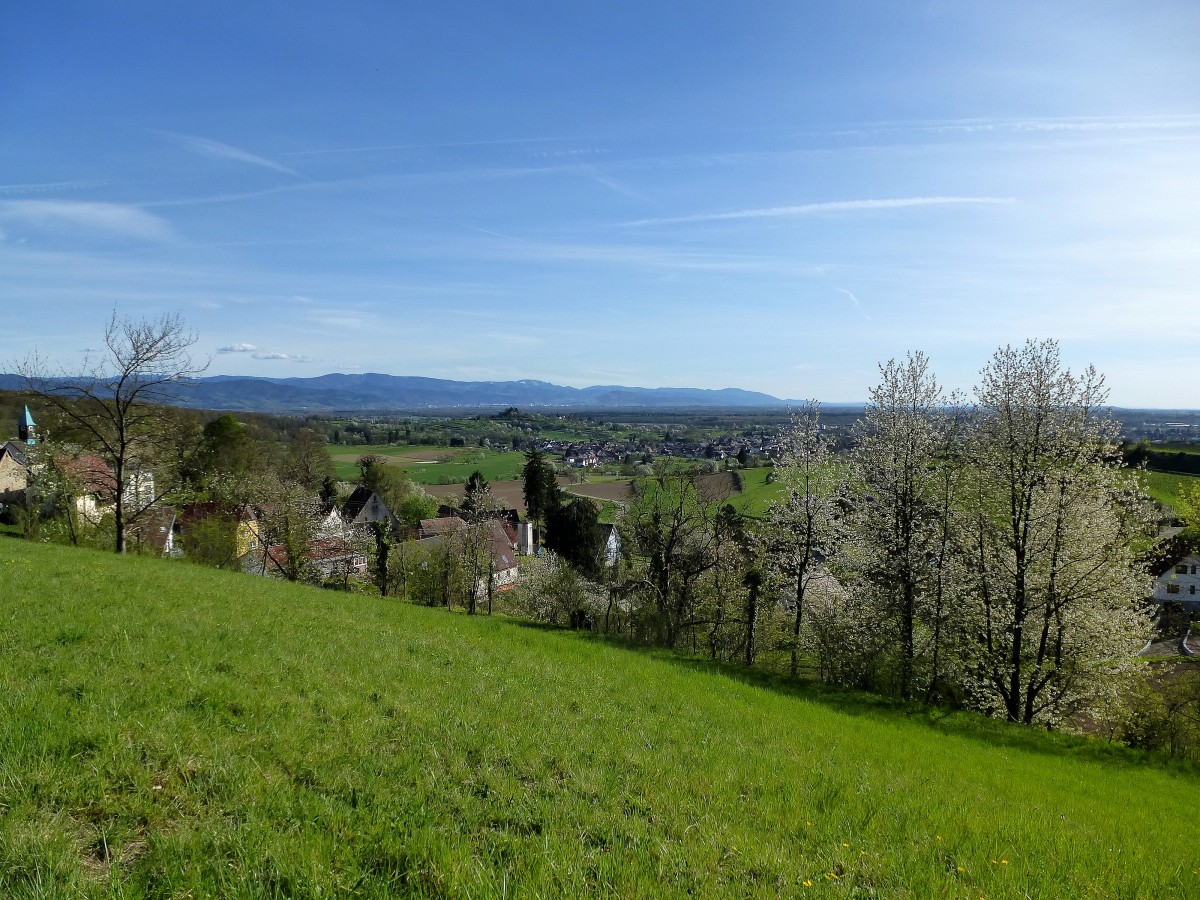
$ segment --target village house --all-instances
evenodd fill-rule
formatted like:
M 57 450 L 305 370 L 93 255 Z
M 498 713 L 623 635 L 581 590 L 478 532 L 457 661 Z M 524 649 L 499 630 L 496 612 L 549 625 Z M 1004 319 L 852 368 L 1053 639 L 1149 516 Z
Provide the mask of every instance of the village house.
M 386 522 L 393 533 L 400 529 L 400 522 L 380 496 L 366 486 L 359 486 L 344 503 L 342 509 L 342 517 L 349 526 L 366 526 L 375 522 Z
M 10 441 L 0 446 L 0 504 L 4 505 L 24 503 L 28 483 L 27 460 L 24 444 Z
M 347 541 L 336 537 L 317 538 L 309 544 L 306 564 L 321 581 L 342 578 L 361 578 L 367 576 L 368 564 L 367 555 Z M 262 564 L 262 574 L 278 577 L 286 577 L 289 566 L 289 555 L 285 545 L 277 544 L 265 548 Z
M 198 532 L 217 523 L 227 523 L 233 527 L 233 553 L 235 558 L 243 561 L 243 569 L 253 569 L 261 554 L 262 539 L 260 522 L 252 507 L 248 504 L 231 506 L 214 501 L 202 501 L 182 507 L 177 517 L 174 530 L 180 541 L 172 547 L 175 552 L 184 552 L 180 544 L 186 545 L 189 541 L 199 539 Z
M 38 441 L 37 427 L 26 404 L 18 421 L 18 437 L 16 441 L 7 441 L 0 449 L 0 506 L 24 503 L 28 484 L 28 474 L 29 463 L 27 448 L 36 445 Z
M 515 534 L 507 523 L 498 518 L 481 524 L 487 529 L 483 537 L 490 570 L 490 587 L 493 592 L 508 590 L 518 582 L 519 570 L 515 548 Z M 446 517 L 441 519 L 423 520 L 421 532 L 424 537 L 412 543 L 414 547 L 429 550 L 472 527 L 462 519 Z M 477 599 L 487 597 L 489 590 L 489 573 L 482 573 L 475 583 L 475 595 Z
M 175 529 L 177 517 L 176 510 L 171 507 L 155 507 L 146 510 L 126 529 L 127 537 L 127 547 L 132 551 L 140 553 L 152 553 L 166 556 L 175 555 Z
M 1154 590 L 1150 598 L 1155 602 L 1160 603 L 1179 602 L 1187 611 L 1200 611 L 1200 554 L 1189 554 L 1171 562 L 1157 572 L 1151 572 L 1155 575 Z

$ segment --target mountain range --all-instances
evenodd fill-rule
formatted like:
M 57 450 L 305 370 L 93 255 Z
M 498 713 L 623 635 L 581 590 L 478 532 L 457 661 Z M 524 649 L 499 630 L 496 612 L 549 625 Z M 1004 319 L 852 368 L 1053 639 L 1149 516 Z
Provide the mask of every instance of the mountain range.
M 692 388 L 648 388 L 607 385 L 576 388 L 536 380 L 467 382 L 412 376 L 398 376 L 374 373 L 356 374 L 337 373 L 305 378 L 278 378 L 221 375 L 201 378 L 179 387 L 175 403 L 185 407 L 254 412 L 347 412 L 530 407 L 590 409 L 668 409 L 782 408 L 790 402 L 766 394 L 734 388 L 715 390 Z M 16 375 L 0 375 L 0 389 L 19 390 L 20 380 Z

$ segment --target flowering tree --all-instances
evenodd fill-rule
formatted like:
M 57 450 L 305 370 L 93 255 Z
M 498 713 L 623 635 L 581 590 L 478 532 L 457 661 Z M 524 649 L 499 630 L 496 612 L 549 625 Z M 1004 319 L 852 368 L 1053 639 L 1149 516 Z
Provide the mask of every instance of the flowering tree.
M 918 352 L 880 366 L 880 384 L 872 388 L 851 461 L 851 535 L 844 557 L 865 614 L 890 636 L 897 658 L 895 681 L 899 694 L 906 699 L 913 695 L 918 666 L 931 642 L 938 583 L 937 561 L 942 557 L 942 489 L 940 469 L 946 454 L 948 428 L 947 399 L 932 373 L 926 356 Z
M 1055 341 L 1028 342 L 1021 348 L 1006 347 L 998 350 L 983 371 L 966 448 L 968 489 L 962 515 L 962 544 L 968 560 L 970 610 L 976 637 L 973 652 L 974 690 L 982 706 L 999 709 L 1011 722 L 1051 722 L 1102 693 L 1104 683 L 1131 665 L 1142 628 L 1135 603 L 1147 594 L 1148 580 L 1137 565 L 1130 545 L 1148 527 L 1148 507 L 1133 476 L 1122 471 L 1115 422 L 1103 412 L 1107 394 L 1102 378 L 1090 367 L 1077 377 L 1062 367 Z
M 828 444 L 821 435 L 819 402 L 810 401 L 793 414 L 791 428 L 783 438 L 783 453 L 775 468 L 776 479 L 783 487 L 782 499 L 772 504 L 759 535 L 765 549 L 774 580 L 790 593 L 791 615 L 790 668 L 792 676 L 798 675 L 802 625 L 810 586 L 816 579 L 827 578 L 825 562 L 836 547 L 840 513 L 841 468 L 834 464 Z

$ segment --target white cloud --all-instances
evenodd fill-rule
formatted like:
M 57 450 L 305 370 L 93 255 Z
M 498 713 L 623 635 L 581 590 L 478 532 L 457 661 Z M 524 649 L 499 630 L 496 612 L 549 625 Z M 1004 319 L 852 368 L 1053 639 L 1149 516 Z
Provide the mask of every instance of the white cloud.
M 303 355 L 296 355 L 278 352 L 269 352 L 262 351 L 252 353 L 252 358 L 259 360 L 267 360 L 286 361 L 300 363 L 312 362 L 314 358 Z
M 834 201 L 788 206 L 739 210 L 719 213 L 703 213 L 683 216 L 645 219 L 622 223 L 628 226 L 675 224 L 712 221 L 769 218 L 851 211 L 865 211 L 929 206 L 1013 204 L 1015 198 L 956 196 L 925 196 L 917 197 Z
M 166 221 L 136 206 L 101 202 L 85 202 L 54 200 L 13 200 L 0 202 L 0 221 L 7 221 L 28 227 L 53 231 L 67 230 L 88 232 L 105 236 L 164 241 L 172 236 L 171 228 Z
M 236 344 L 228 345 L 218 348 L 217 352 L 222 354 L 229 353 L 240 353 L 257 351 L 258 347 L 252 344 L 246 343 L 238 343 Z
M 186 150 L 204 156 L 247 163 L 296 177 L 302 177 L 299 172 L 269 159 L 222 142 L 200 137 L 180 134 L 164 133 L 164 137 Z

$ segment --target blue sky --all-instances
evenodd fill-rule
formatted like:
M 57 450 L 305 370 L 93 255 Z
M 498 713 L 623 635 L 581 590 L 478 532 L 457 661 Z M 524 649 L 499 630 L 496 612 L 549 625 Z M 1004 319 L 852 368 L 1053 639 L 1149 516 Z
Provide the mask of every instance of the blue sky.
M 19 360 L 32 348 L 69 370 L 99 339 L 110 312 L 143 317 L 178 310 L 196 331 L 211 374 L 307 375 L 367 371 L 485 380 L 536 378 L 561 383 L 741 387 L 792 399 L 863 400 L 882 360 L 922 349 L 945 385 L 968 389 L 997 345 L 1056 337 L 1070 366 L 1097 365 L 1120 405 L 1200 407 L 1194 348 L 1200 345 L 1200 6 L 1196 3 L 437 3 L 104 2 L 4 3 L 0 23 L 0 360 Z

